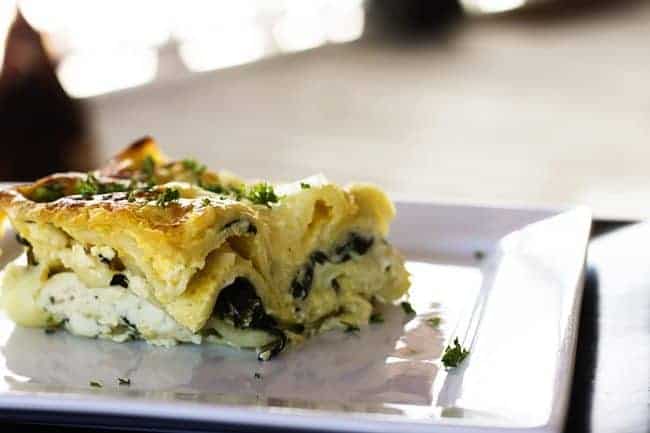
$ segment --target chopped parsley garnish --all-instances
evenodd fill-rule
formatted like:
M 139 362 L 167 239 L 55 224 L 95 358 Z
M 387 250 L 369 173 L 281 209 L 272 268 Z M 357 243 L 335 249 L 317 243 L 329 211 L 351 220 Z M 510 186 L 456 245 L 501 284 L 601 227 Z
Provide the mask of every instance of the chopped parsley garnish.
M 155 174 L 155 161 L 149 154 L 142 160 L 141 171 L 145 181 L 150 184 L 155 184 L 154 176 Z
M 434 318 L 427 319 L 426 322 L 429 326 L 433 328 L 437 328 L 440 324 L 441 322 L 441 318 L 439 317 L 432 317 Z
M 114 182 L 109 182 L 107 183 L 102 183 L 101 185 L 101 189 L 100 193 L 105 193 L 122 192 L 129 191 L 131 187 L 130 185 L 124 185 L 120 183 Z
M 131 382 L 130 378 L 126 378 L 118 377 L 117 380 L 119 385 L 121 385 L 130 386 Z
M 400 303 L 401 308 L 403 309 L 404 313 L 408 315 L 415 314 L 416 314 L 416 311 L 415 311 L 410 303 L 406 301 L 404 301 Z
M 64 185 L 57 183 L 52 183 L 37 187 L 33 192 L 31 199 L 36 202 L 49 202 L 57 200 L 65 195 L 64 190 Z
M 187 170 L 191 171 L 195 176 L 196 178 L 200 178 L 201 175 L 205 172 L 206 168 L 206 166 L 198 163 L 198 162 L 192 159 L 184 159 L 182 162 L 183 167 Z
M 78 183 L 77 188 L 78 193 L 82 195 L 85 198 L 89 198 L 96 194 L 100 194 L 100 183 L 97 179 L 92 173 L 88 173 L 87 178 L 83 180 Z
M 165 188 L 164 190 L 160 192 L 156 200 L 156 204 L 161 207 L 167 207 L 171 203 L 172 203 L 180 198 L 180 193 L 178 189 L 169 188 Z
M 118 192 L 123 192 L 132 189 L 133 182 L 128 186 L 115 182 L 107 182 L 101 183 L 93 173 L 88 173 L 86 179 L 78 182 L 76 186 L 76 192 L 86 199 L 92 198 L 94 195 Z
M 360 328 L 356 325 L 348 323 L 342 322 L 345 326 L 344 332 L 349 334 L 354 333 L 356 333 L 360 331 Z
M 92 380 L 89 383 L 89 384 L 91 387 L 102 388 L 103 386 L 103 384 L 101 382 Z
M 372 323 L 382 323 L 384 322 L 384 318 L 382 314 L 380 313 L 373 313 L 370 317 L 369 322 Z
M 136 194 L 138 186 L 138 181 L 134 178 L 132 178 L 129 183 L 128 187 L 127 188 L 127 193 L 126 198 L 128 202 L 135 202 L 136 198 Z
M 469 355 L 469 351 L 461 346 L 459 343 L 458 338 L 455 338 L 453 342 L 453 346 L 447 346 L 445 350 L 441 361 L 447 370 L 448 369 L 455 368 L 459 366 L 465 358 Z
M 310 189 L 311 187 L 311 185 L 307 183 L 304 182 L 300 182 L 300 185 L 301 189 L 305 190 L 306 189 Z
M 213 184 L 204 184 L 199 181 L 199 186 L 204 189 L 217 194 L 221 194 L 234 196 L 236 200 L 239 200 L 245 196 L 244 188 L 235 185 L 225 186 L 217 183 Z M 220 199 L 223 200 L 229 198 L 225 196 L 221 196 Z
M 219 184 L 200 184 L 200 187 L 214 193 L 221 194 L 228 193 L 229 191 L 223 186 Z
M 249 186 L 247 190 L 245 198 L 256 204 L 265 205 L 270 207 L 270 203 L 274 203 L 278 202 L 279 198 L 274 191 L 273 186 L 265 182 L 264 182 Z
M 229 193 L 234 195 L 236 200 L 241 200 L 245 195 L 245 191 L 243 186 L 231 185 L 228 190 L 228 194 Z
M 211 200 L 210 202 L 209 198 L 204 198 L 202 201 L 203 206 L 210 206 L 211 204 Z

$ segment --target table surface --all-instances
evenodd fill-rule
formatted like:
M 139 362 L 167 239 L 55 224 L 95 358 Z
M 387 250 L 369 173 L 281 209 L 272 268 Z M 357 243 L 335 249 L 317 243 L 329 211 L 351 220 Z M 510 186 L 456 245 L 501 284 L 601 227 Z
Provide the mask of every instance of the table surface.
M 367 39 L 279 56 L 239 67 L 202 73 L 170 83 L 162 82 L 87 100 L 97 142 L 97 164 L 106 160 L 119 149 L 144 134 L 154 135 L 166 153 L 179 157 L 192 156 L 217 168 L 227 169 L 246 177 L 291 180 L 321 172 L 339 183 L 362 180 L 379 184 L 396 198 L 509 205 L 559 206 L 588 205 L 599 217 L 645 219 L 650 212 L 648 167 L 650 163 L 650 0 L 581 1 L 577 3 L 611 3 L 611 6 L 549 15 L 528 13 L 461 20 L 443 36 L 410 42 Z
M 650 327 L 650 268 L 645 247 L 650 244 L 650 223 L 630 225 L 620 222 L 599 221 L 594 224 L 593 238 L 589 252 L 588 269 L 583 300 L 571 401 L 565 432 L 619 432 L 644 433 L 650 431 L 649 403 Z M 22 431 L 57 432 L 63 431 L 59 425 L 73 423 L 93 424 L 90 419 L 53 416 L 45 420 L 58 426 L 29 425 L 27 420 L 0 413 L 0 429 L 4 431 L 11 426 Z M 210 426 L 157 421 L 150 424 L 150 429 L 136 429 L 139 420 L 123 419 L 118 421 L 112 420 L 112 427 L 127 431 L 186 431 L 190 428 L 195 431 L 211 431 Z M 65 431 L 75 432 L 80 431 L 109 432 L 105 427 L 93 425 L 92 428 L 67 425 Z
M 566 432 L 650 432 L 649 398 L 650 372 L 650 267 L 645 249 L 650 241 L 650 222 L 629 227 L 594 238 L 589 251 L 589 270 L 584 293 L 570 409 L 566 428 Z

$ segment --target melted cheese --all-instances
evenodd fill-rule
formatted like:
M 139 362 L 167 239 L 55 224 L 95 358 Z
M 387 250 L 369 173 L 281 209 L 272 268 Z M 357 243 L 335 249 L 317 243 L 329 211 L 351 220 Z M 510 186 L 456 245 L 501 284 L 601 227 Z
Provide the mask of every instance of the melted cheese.
M 92 288 L 85 285 L 74 272 L 63 272 L 46 279 L 40 275 L 42 268 L 26 266 L 22 257 L 6 267 L 2 283 L 3 306 L 13 320 L 24 326 L 37 327 L 49 327 L 62 326 L 73 334 L 86 337 L 107 339 L 119 342 L 142 338 L 155 345 L 170 346 L 180 342 L 199 344 L 203 341 L 246 348 L 257 348 L 272 341 L 273 337 L 263 331 L 242 331 L 220 320 L 212 319 L 206 329 L 216 330 L 205 335 L 190 330 L 177 322 L 161 308 L 119 286 L 113 286 Z
M 5 268 L 2 278 L 2 289 L 0 299 L 0 304 L 12 320 L 21 325 L 29 327 L 44 327 L 51 323 L 50 315 L 35 303 L 35 299 L 42 285 L 46 278 L 46 272 L 42 267 L 34 266 L 30 267 L 26 266 L 25 258 L 21 257 Z
M 199 175 L 184 168 L 182 163 L 166 163 L 151 140 L 144 140 L 123 153 L 102 172 L 108 175 L 132 174 L 146 158 L 142 151 L 151 152 L 159 167 L 155 177 L 161 183 L 143 191 L 133 200 L 123 192 L 90 197 L 74 195 L 74 187 L 84 175 L 72 173 L 52 176 L 27 186 L 0 192 L 0 210 L 6 213 L 18 233 L 30 244 L 31 266 L 9 265 L 4 276 L 2 302 L 16 322 L 30 326 L 47 326 L 59 320 L 73 333 L 122 341 L 135 337 L 166 344 L 177 341 L 201 342 L 205 338 L 221 343 L 247 346 L 267 344 L 272 335 L 280 333 L 295 342 L 322 329 L 349 324 L 366 324 L 376 302 L 392 302 L 406 294 L 409 283 L 402 256 L 384 240 L 396 210 L 386 195 L 374 186 L 361 184 L 342 188 L 321 177 L 310 179 L 310 188 L 303 188 L 300 182 L 277 187 L 282 197 L 277 202 L 261 204 L 210 191 L 197 185 L 243 185 L 235 177 L 206 172 Z M 226 309 L 215 314 L 224 289 L 235 287 L 234 297 L 243 296 L 236 285 L 244 281 L 253 290 L 246 299 L 232 300 L 254 310 L 255 318 L 269 330 L 238 324 L 234 304 L 224 304 Z M 50 202 L 31 201 L 32 192 L 54 180 L 65 188 L 67 196 Z M 155 202 L 155 195 L 168 187 L 179 191 L 179 198 L 163 207 Z M 128 323 L 137 324 L 137 336 L 129 329 Z M 304 335 L 290 330 L 304 327 Z

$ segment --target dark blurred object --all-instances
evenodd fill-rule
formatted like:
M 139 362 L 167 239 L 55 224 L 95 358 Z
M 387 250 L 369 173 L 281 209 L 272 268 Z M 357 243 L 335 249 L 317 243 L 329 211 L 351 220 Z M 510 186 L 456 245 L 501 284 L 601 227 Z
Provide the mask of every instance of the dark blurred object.
M 519 8 L 512 14 L 519 18 L 546 20 L 577 19 L 587 16 L 602 13 L 608 14 L 620 10 L 641 5 L 648 0 L 618 0 L 614 1 L 610 0 L 546 0 L 544 1 L 528 1 L 524 7 Z
M 463 10 L 458 0 L 404 0 L 400 1 L 386 0 L 372 0 L 368 1 L 366 31 L 372 38 L 380 35 L 384 36 L 406 38 L 417 38 L 440 34 L 447 31 L 460 21 L 463 15 Z
M 77 170 L 87 170 L 84 161 L 90 160 L 87 128 L 83 109 L 79 101 L 72 100 L 64 91 L 57 79 L 53 63 L 48 57 L 39 35 L 19 13 L 8 34 L 3 67 L 0 76 L 0 141 L 3 147 L 3 155 L 0 159 L 0 180 L 30 181 L 56 171 Z
M 430 37 L 438 37 L 457 27 L 466 18 L 490 15 L 503 19 L 558 20 L 579 18 L 600 13 L 607 13 L 642 4 L 648 0 L 531 0 L 504 2 L 497 0 L 407 0 L 400 1 L 386 0 L 369 0 L 367 4 L 366 23 L 366 36 L 377 39 L 407 40 L 412 39 L 420 40 Z

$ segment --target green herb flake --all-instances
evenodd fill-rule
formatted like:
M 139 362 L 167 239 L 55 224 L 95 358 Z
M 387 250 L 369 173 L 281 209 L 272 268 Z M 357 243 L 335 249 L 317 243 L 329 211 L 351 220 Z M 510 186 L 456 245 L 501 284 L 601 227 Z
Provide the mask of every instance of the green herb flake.
M 130 378 L 126 378 L 118 377 L 117 379 L 118 385 L 130 386 L 131 384 L 131 382 Z
M 99 181 L 92 173 L 88 173 L 87 178 L 83 180 L 78 183 L 76 188 L 77 192 L 87 199 L 92 197 L 92 196 L 100 193 L 101 185 Z
M 416 311 L 415 311 L 410 303 L 406 301 L 404 301 L 400 303 L 400 305 L 403 310 L 405 314 L 409 315 L 416 314 Z
M 470 352 L 459 344 L 458 338 L 455 338 L 453 342 L 453 346 L 447 346 L 445 350 L 442 358 L 442 362 L 446 369 L 450 369 L 458 367 L 462 362 L 469 354 Z
M 245 192 L 244 187 L 235 185 L 231 185 L 228 189 L 228 193 L 234 195 L 236 200 L 240 200 L 245 197 Z
M 221 194 L 228 193 L 227 189 L 221 185 L 219 184 L 206 184 L 200 183 L 200 187 L 204 189 L 214 193 Z
M 213 193 L 220 194 L 220 199 L 223 200 L 234 197 L 235 200 L 240 200 L 243 198 L 248 197 L 243 187 L 234 185 L 225 186 L 217 183 L 213 184 L 206 184 L 199 182 L 199 186 L 204 189 Z
M 182 159 L 182 164 L 185 169 L 190 171 L 198 178 L 205 172 L 206 168 L 206 166 L 198 163 L 196 160 L 190 159 L 184 159 L 183 161 Z
M 155 166 L 156 164 L 154 159 L 148 154 L 143 160 L 141 166 L 141 171 L 145 181 L 150 184 L 155 184 L 154 176 L 155 174 Z
M 202 205 L 207 207 L 211 205 L 211 202 L 209 198 L 204 198 L 202 201 Z
M 256 204 L 265 205 L 270 207 L 270 204 L 278 202 L 279 198 L 274 191 L 273 186 L 265 182 L 262 182 L 251 186 L 247 189 L 246 194 L 246 198 L 252 202 Z
M 310 189 L 311 187 L 311 185 L 307 183 L 303 182 L 300 182 L 300 185 L 301 189 L 306 190 L 306 189 Z
M 37 187 L 33 192 L 31 199 L 36 202 L 49 202 L 57 200 L 65 195 L 64 192 L 64 185 L 57 183 L 52 183 Z
M 432 317 L 434 318 L 427 319 L 426 322 L 429 326 L 435 329 L 436 328 L 438 328 L 441 322 L 441 318 L 439 317 Z
M 180 193 L 178 189 L 166 188 L 160 192 L 159 191 L 158 197 L 156 200 L 156 204 L 161 207 L 167 207 L 167 206 L 180 198 Z
M 123 192 L 128 191 L 130 190 L 130 186 L 126 185 L 116 182 L 109 182 L 105 183 L 101 183 L 100 189 L 100 193 L 102 194 L 106 193 Z
M 92 380 L 89 383 L 90 387 L 101 388 L 103 387 L 103 384 L 101 382 Z
M 118 192 L 130 191 L 132 183 L 128 186 L 115 182 L 109 182 L 103 183 L 97 179 L 97 177 L 92 173 L 88 173 L 86 179 L 78 182 L 75 189 L 77 194 L 81 194 L 83 198 L 88 199 L 92 198 L 94 195 Z
M 370 317 L 369 322 L 375 324 L 380 323 L 384 323 L 384 318 L 382 314 L 380 313 L 373 313 Z

